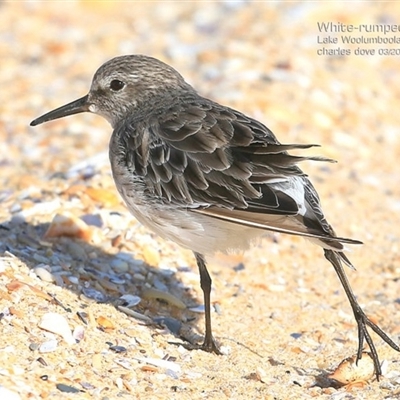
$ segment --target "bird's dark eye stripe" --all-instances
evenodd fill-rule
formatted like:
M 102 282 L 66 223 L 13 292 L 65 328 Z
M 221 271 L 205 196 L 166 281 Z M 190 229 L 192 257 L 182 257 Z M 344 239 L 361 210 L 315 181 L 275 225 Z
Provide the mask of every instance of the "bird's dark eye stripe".
M 110 89 L 114 91 L 118 91 L 122 89 L 125 85 L 125 83 L 119 80 L 112 80 L 110 83 Z

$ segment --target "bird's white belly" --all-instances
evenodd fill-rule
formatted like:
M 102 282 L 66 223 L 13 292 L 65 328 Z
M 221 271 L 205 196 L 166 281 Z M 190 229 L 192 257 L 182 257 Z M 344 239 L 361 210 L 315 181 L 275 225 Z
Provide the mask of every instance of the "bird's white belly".
M 241 225 L 224 221 L 211 217 L 199 214 L 189 210 L 175 209 L 163 207 L 162 210 L 154 206 L 150 210 L 148 206 L 134 205 L 127 204 L 130 211 L 141 223 L 165 239 L 171 240 L 182 246 L 191 250 L 205 255 L 214 253 L 218 251 L 226 252 L 236 250 L 243 250 L 249 247 L 251 241 L 262 234 L 262 230 L 245 227 Z

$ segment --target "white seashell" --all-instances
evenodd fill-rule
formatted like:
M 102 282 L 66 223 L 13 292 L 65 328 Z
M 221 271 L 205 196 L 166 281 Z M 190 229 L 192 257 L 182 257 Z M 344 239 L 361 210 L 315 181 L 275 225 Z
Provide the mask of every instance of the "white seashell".
M 134 358 L 137 360 L 144 363 L 152 365 L 158 367 L 173 371 L 177 373 L 181 372 L 181 368 L 180 365 L 174 362 L 169 361 L 161 359 L 151 358 Z
M 49 312 L 51 313 L 44 314 L 41 321 L 38 323 L 39 328 L 43 329 L 52 333 L 58 334 L 63 338 L 65 342 L 71 345 L 76 343 L 76 342 L 72 334 L 68 323 L 65 317 L 57 313 L 53 313 Z
M 339 383 L 345 385 L 357 381 L 367 381 L 374 376 L 374 366 L 372 358 L 370 353 L 363 351 L 361 359 L 356 362 L 357 358 L 356 355 L 352 356 L 343 360 L 332 374 L 328 375 L 328 378 L 333 379 Z
M 90 241 L 93 236 L 93 230 L 82 220 L 69 212 L 65 212 L 62 214 L 56 214 L 51 223 L 47 231 L 44 236 L 45 239 L 63 236 L 70 237 L 81 239 L 85 241 Z

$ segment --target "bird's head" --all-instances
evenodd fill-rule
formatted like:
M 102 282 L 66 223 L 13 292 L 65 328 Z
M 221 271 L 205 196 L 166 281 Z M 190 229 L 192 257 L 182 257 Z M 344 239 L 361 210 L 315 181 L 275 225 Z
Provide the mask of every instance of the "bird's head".
M 143 108 L 149 109 L 161 101 L 166 102 L 174 96 L 178 96 L 180 91 L 193 90 L 176 70 L 164 63 L 154 58 L 141 55 L 129 55 L 114 58 L 102 65 L 94 75 L 89 93 L 83 97 L 47 113 L 31 122 L 33 126 L 52 120 L 83 112 L 91 112 L 102 116 L 110 122 L 113 127 L 123 118 Z

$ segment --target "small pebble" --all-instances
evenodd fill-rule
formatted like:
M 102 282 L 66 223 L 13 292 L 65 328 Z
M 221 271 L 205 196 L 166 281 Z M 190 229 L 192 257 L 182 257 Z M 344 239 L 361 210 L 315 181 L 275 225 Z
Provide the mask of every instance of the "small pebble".
M 51 268 L 48 265 L 43 267 L 46 267 L 44 268 L 48 267 L 51 272 L 53 273 L 66 272 L 62 269 L 64 268 L 60 265 L 52 265 Z M 58 261 L 59 263 L 59 260 Z
M 124 279 L 120 277 L 116 276 L 112 276 L 111 278 L 110 276 L 110 282 L 111 282 L 117 285 L 122 285 L 126 283 L 126 279 Z
M 139 296 L 138 296 L 127 294 L 124 295 L 119 298 L 124 301 L 124 306 L 127 307 L 133 307 L 140 303 L 141 299 Z
M 80 390 L 72 386 L 60 383 L 62 384 L 56 384 L 57 389 L 61 391 L 61 392 L 68 393 L 79 393 L 80 391 Z
M 47 257 L 45 257 L 38 253 L 34 253 L 33 255 L 33 259 L 38 262 L 41 263 L 45 264 L 49 261 Z
M 119 258 L 114 258 L 111 262 L 111 267 L 117 272 L 128 272 L 130 268 L 128 263 L 125 261 Z
M 101 215 L 97 214 L 87 214 L 80 217 L 87 225 L 99 227 L 99 228 L 103 227 L 104 223 L 102 218 Z
M 221 306 L 219 303 L 215 303 L 214 305 L 214 309 L 215 311 L 218 315 L 222 315 L 222 311 Z
M 98 254 L 94 251 L 92 251 L 88 253 L 88 258 L 91 259 L 96 259 L 98 258 Z
M 164 326 L 172 333 L 176 335 L 179 334 L 182 324 L 181 322 L 176 319 L 169 317 L 157 317 L 153 318 L 153 321 L 159 325 Z
M 54 282 L 54 277 L 50 271 L 43 267 L 37 267 L 33 269 L 34 273 L 43 281 L 48 282 Z
M 91 384 L 92 383 L 84 382 L 80 382 L 80 385 L 86 390 L 92 390 L 96 388 L 96 387 Z
M 39 346 L 39 352 L 42 353 L 47 353 L 52 352 L 56 350 L 58 346 L 58 344 L 57 340 L 50 340 L 43 343 Z
M 237 272 L 241 271 L 245 269 L 245 267 L 243 263 L 240 263 L 235 266 L 233 268 L 234 271 Z
M 87 257 L 86 252 L 83 246 L 78 243 L 78 242 L 71 241 L 67 243 L 67 250 L 73 259 L 84 260 L 86 260 Z
M 82 288 L 82 293 L 88 298 L 94 300 L 99 303 L 103 303 L 107 301 L 107 296 L 101 292 L 97 290 L 90 287 L 88 288 Z
M 13 215 L 10 221 L 10 225 L 15 226 L 24 224 L 26 221 L 26 214 L 23 212 L 18 212 Z
M 37 343 L 30 343 L 29 348 L 31 351 L 35 351 L 39 348 L 39 344 Z
M 111 350 L 117 353 L 122 353 L 127 351 L 127 349 L 125 347 L 116 345 L 113 345 L 109 347 L 110 349 Z
M 9 211 L 13 214 L 22 210 L 21 204 L 19 203 L 14 203 L 11 207 Z
M 289 335 L 295 339 L 298 339 L 303 335 L 300 333 L 293 333 Z
M 139 273 L 134 273 L 132 277 L 134 281 L 145 281 L 146 279 L 146 278 L 143 274 Z
M 61 276 L 57 274 L 52 275 L 54 276 L 54 281 L 56 285 L 60 287 L 64 287 L 65 286 L 64 281 L 62 277 L 63 276 Z
M 167 263 L 165 263 L 161 261 L 158 266 L 160 272 L 162 276 L 167 277 L 171 277 L 177 272 L 177 268 L 173 267 Z
M 190 266 L 186 266 L 182 265 L 184 266 L 178 266 L 177 269 L 179 272 L 192 272 L 192 268 Z
M 75 276 L 71 275 L 67 277 L 69 278 L 68 279 L 70 283 L 78 285 L 79 283 L 79 278 Z
M 152 286 L 156 289 L 163 292 L 168 292 L 168 286 L 159 279 L 156 277 L 155 277 L 152 282 Z

